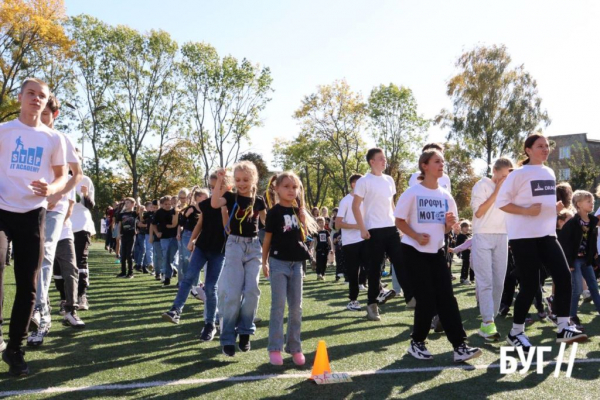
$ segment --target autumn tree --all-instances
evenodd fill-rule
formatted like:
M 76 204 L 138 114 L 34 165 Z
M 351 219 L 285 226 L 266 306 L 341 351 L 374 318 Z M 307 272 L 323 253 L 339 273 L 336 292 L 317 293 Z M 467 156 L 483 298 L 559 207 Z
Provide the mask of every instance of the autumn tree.
M 399 190 L 404 186 L 406 181 L 404 177 L 407 170 L 413 169 L 417 162 L 417 158 L 424 143 L 429 121 L 422 116 L 418 114 L 417 103 L 412 92 L 409 88 L 390 83 L 389 85 L 380 85 L 372 90 L 368 100 L 371 133 L 378 147 L 382 148 L 387 159 L 388 166 L 385 173 L 393 177 Z
M 487 163 L 487 175 L 491 173 L 492 160 L 500 156 L 516 156 L 522 147 L 524 139 L 541 125 L 547 126 L 550 122 L 547 112 L 541 106 L 542 100 L 538 93 L 537 83 L 530 73 L 525 70 L 523 65 L 511 66 L 512 60 L 504 45 L 499 46 L 479 47 L 465 53 L 457 60 L 456 66 L 460 71 L 448 81 L 447 92 L 453 103 L 453 111 L 443 110 L 435 119 L 442 127 L 450 129 L 447 139 L 454 139 L 464 148 L 470 151 L 473 156 L 483 158 Z
M 339 190 L 344 197 L 349 192 L 349 178 L 353 173 L 365 171 L 366 165 L 365 157 L 366 147 L 362 137 L 362 131 L 366 126 L 367 106 L 363 101 L 361 95 L 353 92 L 345 79 L 329 85 L 319 86 L 316 92 L 304 97 L 301 106 L 294 114 L 301 127 L 301 134 L 326 146 L 326 150 L 331 156 L 331 164 L 328 169 L 332 182 Z
M 17 95 L 22 80 L 28 75 L 35 75 L 43 68 L 47 68 L 47 55 L 61 59 L 70 57 L 72 42 L 65 33 L 62 23 L 66 20 L 64 2 L 60 0 L 3 0 L 0 4 L 0 70 L 1 74 L 0 87 L 0 122 L 16 117 L 19 110 Z
M 481 177 L 473 169 L 471 156 L 469 152 L 458 144 L 446 143 L 444 145 L 445 150 L 444 155 L 446 171 L 451 181 L 452 195 L 456 202 L 460 218 L 472 219 L 472 210 L 470 205 L 472 188 Z

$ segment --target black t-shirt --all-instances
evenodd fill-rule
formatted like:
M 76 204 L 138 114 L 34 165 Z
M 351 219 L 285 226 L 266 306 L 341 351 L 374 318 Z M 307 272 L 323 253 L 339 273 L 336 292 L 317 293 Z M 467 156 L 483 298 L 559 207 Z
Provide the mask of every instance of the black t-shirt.
M 136 221 L 137 213 L 133 211 L 129 212 L 122 212 L 118 214 L 117 213 L 116 222 L 120 222 L 120 233 L 123 235 L 135 235 L 135 225 Z
M 321 253 L 330 251 L 330 244 L 329 242 L 330 234 L 328 230 L 325 229 L 318 232 L 315 239 L 317 240 L 316 249 L 316 251 Z
M 218 252 L 223 253 L 227 236 L 224 229 L 221 208 L 215 209 L 210 204 L 211 200 L 210 198 L 203 201 L 199 204 L 200 211 L 202 215 L 202 229 L 199 236 L 196 241 L 195 246 L 202 250 L 207 251 Z
M 138 229 L 145 231 L 141 233 L 149 234 L 150 224 L 152 223 L 154 212 L 150 211 L 145 211 L 142 215 L 141 223 L 146 224 L 146 228 L 140 228 Z
M 283 261 L 302 261 L 310 258 L 306 245 L 302 239 L 302 234 L 297 215 L 299 211 L 290 207 L 285 207 L 277 204 L 267 212 L 265 227 L 265 231 L 272 234 L 270 250 L 270 256 Z
M 249 197 L 240 196 L 230 192 L 226 192 L 223 196 L 226 200 L 226 203 L 230 218 L 229 217 L 230 234 L 245 237 L 256 237 L 258 233 L 259 212 L 266 209 L 266 204 L 263 197 L 259 196 L 256 196 L 252 209 L 249 208 L 253 200 Z M 232 214 L 234 207 L 235 207 L 235 212 L 233 216 Z M 236 196 L 237 198 L 237 207 L 236 204 Z
M 167 211 L 161 208 L 155 212 L 153 224 L 157 226 L 158 231 L 162 233 L 161 239 L 173 238 L 177 236 L 177 227 L 167 228 L 167 224 L 168 225 L 172 224 L 175 213 L 174 209 Z
M 184 230 L 193 231 L 197 223 L 200 212 L 196 207 L 190 205 L 182 211 L 181 216 L 180 223 L 183 227 Z M 186 215 L 191 208 L 192 211 L 187 218 Z
M 456 247 L 460 246 L 461 245 L 471 238 L 471 235 L 462 233 L 461 233 L 457 235 L 456 243 Z M 470 257 L 471 251 L 472 250 L 468 249 L 461 252 L 461 257 L 464 261 L 464 259 L 468 259 Z

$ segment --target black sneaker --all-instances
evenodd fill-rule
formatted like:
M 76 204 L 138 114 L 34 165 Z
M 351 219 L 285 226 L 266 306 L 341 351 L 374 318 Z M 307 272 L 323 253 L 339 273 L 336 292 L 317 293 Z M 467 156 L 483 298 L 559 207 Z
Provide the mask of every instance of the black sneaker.
M 222 349 L 223 354 L 230 357 L 234 357 L 235 355 L 235 345 L 224 345 Z
M 180 313 L 179 313 L 175 310 L 171 310 L 167 312 L 162 314 L 163 321 L 164 320 L 170 322 L 174 324 L 179 324 L 180 320 Z
M 9 373 L 14 376 L 18 377 L 21 376 L 25 376 L 29 374 L 29 370 L 27 364 L 24 359 L 25 352 L 21 349 L 16 350 L 8 348 L 2 353 L 2 358 L 9 366 Z
M 212 340 L 213 339 L 216 332 L 216 329 L 213 323 L 206 323 L 201 333 L 200 340 L 203 342 L 207 342 Z
M 160 274 L 155 274 L 155 280 L 160 281 L 161 279 Z
M 150 272 L 145 266 L 143 267 L 142 268 L 142 273 L 145 274 L 150 274 Z
M 553 306 L 554 296 L 552 295 L 545 298 L 546 305 L 547 303 L 548 314 L 553 314 Z
M 379 294 L 376 300 L 378 304 L 385 304 L 388 300 L 393 298 L 396 296 L 396 292 L 392 289 L 393 290 L 388 290 L 382 289 Z
M 251 348 L 250 339 L 250 335 L 246 334 L 240 334 L 239 337 L 239 341 L 238 346 L 240 351 L 244 352 L 248 352 Z
M 482 355 L 482 351 L 478 348 L 474 347 L 470 347 L 463 343 L 461 345 L 454 349 L 454 362 L 463 362 L 471 359 L 476 358 Z
M 431 360 L 434 358 L 431 354 L 427 349 L 424 342 L 418 342 L 411 340 L 409 347 L 407 350 L 408 353 L 417 359 L 422 360 Z
M 510 311 L 510 307 L 504 304 L 501 304 L 500 307 L 499 311 L 499 315 L 504 316 L 508 316 Z
M 133 268 L 135 270 L 139 272 L 142 272 L 142 267 L 136 264 Z
M 531 347 L 531 343 L 529 342 L 529 338 L 523 333 L 525 332 L 521 332 L 516 335 L 512 336 L 509 332 L 507 339 L 508 344 L 516 348 L 520 346 L 523 350 L 524 354 L 528 353 Z
M 129 271 L 127 275 L 126 276 L 127 279 L 131 279 L 135 276 L 134 275 L 133 271 Z
M 163 283 L 163 287 L 166 287 L 171 285 L 170 279 L 169 278 L 165 278 L 164 282 Z
M 121 274 L 116 275 L 117 278 L 124 278 L 128 275 L 124 272 L 119 273 Z
M 547 319 L 548 321 L 553 323 L 556 326 L 558 326 L 557 316 L 553 314 L 549 313 L 548 312 Z
M 587 335 L 579 330 L 574 326 L 566 326 L 560 333 L 557 333 L 557 337 L 556 342 L 559 343 L 565 343 L 569 344 L 577 342 L 582 342 L 588 339 Z
M 178 270 L 174 269 L 172 275 L 172 277 L 177 277 L 177 271 Z

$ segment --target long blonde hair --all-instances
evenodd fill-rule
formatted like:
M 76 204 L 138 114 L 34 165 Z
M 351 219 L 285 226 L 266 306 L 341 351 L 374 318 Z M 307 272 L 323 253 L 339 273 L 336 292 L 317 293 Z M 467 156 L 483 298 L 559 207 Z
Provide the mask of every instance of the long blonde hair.
M 303 213 L 305 221 L 303 225 L 298 217 L 298 221 L 301 226 L 303 241 L 305 240 L 307 234 L 312 234 L 319 231 L 318 225 L 312 215 L 307 210 L 305 206 L 306 205 L 303 185 L 301 180 L 295 172 L 291 171 L 285 171 L 271 177 L 269 181 L 266 194 L 268 207 L 271 208 L 276 204 L 280 202 L 275 188 L 282 184 L 283 180 L 287 178 L 291 180 L 298 186 L 298 194 L 293 204 L 294 211 L 296 214 L 296 208 Z

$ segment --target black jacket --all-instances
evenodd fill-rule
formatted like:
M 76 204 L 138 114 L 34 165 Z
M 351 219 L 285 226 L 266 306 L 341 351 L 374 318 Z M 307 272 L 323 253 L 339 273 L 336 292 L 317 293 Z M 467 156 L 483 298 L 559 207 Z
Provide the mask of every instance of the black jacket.
M 583 234 L 583 231 L 580 224 L 581 217 L 577 214 L 567 222 L 558 233 L 558 239 L 564 252 L 570 268 L 573 268 L 579 249 Z M 592 214 L 589 214 L 589 226 L 590 228 L 587 241 L 586 260 L 587 265 L 596 265 L 596 261 L 595 256 L 598 250 L 597 247 L 597 235 L 598 235 L 596 227 L 598 223 L 599 219 Z

